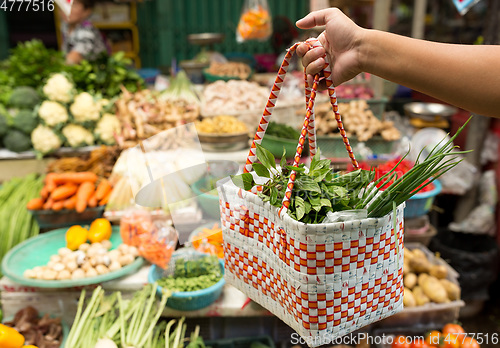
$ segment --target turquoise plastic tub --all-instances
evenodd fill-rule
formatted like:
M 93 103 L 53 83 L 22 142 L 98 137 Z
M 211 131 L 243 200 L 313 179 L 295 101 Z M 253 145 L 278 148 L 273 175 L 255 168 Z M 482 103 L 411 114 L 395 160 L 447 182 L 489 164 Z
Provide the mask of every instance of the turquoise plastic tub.
M 225 283 L 224 276 L 214 285 L 202 290 L 187 292 L 176 292 L 171 295 L 167 302 L 167 306 L 174 309 L 184 311 L 191 311 L 204 308 L 215 302 L 221 296 Z M 185 259 L 193 259 L 207 256 L 209 254 L 202 253 L 195 251 L 187 251 L 182 250 L 174 253 L 169 264 L 169 268 L 165 270 L 155 265 L 151 266 L 148 276 L 148 282 L 152 283 L 172 273 L 175 265 L 175 260 L 181 257 Z M 222 275 L 224 275 L 224 269 L 223 261 L 219 259 Z M 158 286 L 157 291 L 158 296 L 161 296 L 162 292 L 162 287 Z
M 433 203 L 436 196 L 441 192 L 442 188 L 441 183 L 437 180 L 433 181 L 434 189 L 430 191 L 416 194 L 406 201 L 406 206 L 404 212 L 404 218 L 413 218 L 422 216 L 428 213 Z

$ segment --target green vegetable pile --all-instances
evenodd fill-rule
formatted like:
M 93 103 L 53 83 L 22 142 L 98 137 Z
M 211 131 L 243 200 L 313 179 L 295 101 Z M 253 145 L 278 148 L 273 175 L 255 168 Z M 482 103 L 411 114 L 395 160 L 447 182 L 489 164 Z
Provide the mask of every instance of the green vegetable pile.
M 276 161 L 273 154 L 258 144 L 256 150 L 257 157 L 260 163 L 254 163 L 253 168 L 257 176 L 267 179 L 259 196 L 264 202 L 268 202 L 275 207 L 281 207 L 291 171 L 296 171 L 296 178 L 291 197 L 288 215 L 298 221 L 305 223 L 321 223 L 326 217 L 328 212 L 333 212 L 357 209 L 367 209 L 367 217 L 381 217 L 394 210 L 398 206 L 414 195 L 416 188 L 427 186 L 443 174 L 457 165 L 460 161 L 457 156 L 466 152 L 455 151 L 453 141 L 468 123 L 467 121 L 450 140 L 443 144 L 443 141 L 434 147 L 427 157 L 421 161 L 418 158 L 413 168 L 399 177 L 395 170 L 399 164 L 406 156 L 402 157 L 391 171 L 374 182 L 375 171 L 360 169 L 346 174 L 336 173 L 330 167 L 332 162 L 327 159 L 320 159 L 319 150 L 311 161 L 310 167 L 306 168 L 304 164 L 294 167 L 286 164 L 285 152 L 280 162 L 280 169 L 276 165 Z M 236 176 L 231 176 L 233 183 L 240 188 L 248 190 L 257 185 L 251 173 L 244 173 Z M 389 182 L 394 181 L 383 191 L 379 191 L 377 184 L 385 181 Z
M 173 292 L 185 292 L 201 290 L 207 288 L 216 284 L 222 277 L 221 267 L 216 255 L 208 255 L 195 260 L 186 260 L 183 258 L 179 258 L 175 260 L 175 265 L 174 274 L 168 277 L 158 280 L 158 285 Z
M 43 185 L 43 179 L 34 174 L 30 174 L 24 177 L 12 179 L 8 181 L 4 182 L 0 190 L 0 261 L 11 248 L 29 238 L 38 235 L 39 231 L 38 224 L 26 207 L 27 202 L 33 198 L 37 197 Z
M 273 122 L 269 122 L 268 127 L 266 131 L 266 135 L 270 135 L 285 139 L 294 140 L 296 141 L 299 137 L 300 136 L 300 132 L 294 128 L 284 124 Z

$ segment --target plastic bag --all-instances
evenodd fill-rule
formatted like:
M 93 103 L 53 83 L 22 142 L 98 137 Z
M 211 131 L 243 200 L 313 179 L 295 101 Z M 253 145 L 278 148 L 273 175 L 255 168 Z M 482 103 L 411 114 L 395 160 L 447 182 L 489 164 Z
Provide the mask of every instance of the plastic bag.
M 469 10 L 471 8 L 481 0 L 453 0 L 453 2 L 456 7 L 458 11 L 462 16 L 466 14 Z
M 271 16 L 268 5 L 267 0 L 245 0 L 237 29 L 237 42 L 241 43 L 248 40 L 256 40 L 263 41 L 268 39 L 272 33 L 272 25 Z
M 130 209 L 122 218 L 120 224 L 120 233 L 124 243 L 130 245 L 137 247 L 140 255 L 148 261 L 162 268 L 166 268 L 170 261 L 173 252 L 177 244 L 178 238 L 177 233 L 166 216 L 152 216 L 149 212 L 142 209 Z

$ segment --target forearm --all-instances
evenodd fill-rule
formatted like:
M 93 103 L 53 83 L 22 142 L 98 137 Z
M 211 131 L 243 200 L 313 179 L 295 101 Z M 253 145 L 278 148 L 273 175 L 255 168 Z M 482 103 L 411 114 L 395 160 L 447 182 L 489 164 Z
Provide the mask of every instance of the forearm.
M 365 30 L 359 50 L 359 59 L 362 70 L 429 95 L 446 102 L 476 113 L 488 116 L 500 117 L 500 46 L 462 45 L 446 44 L 413 39 L 375 30 Z

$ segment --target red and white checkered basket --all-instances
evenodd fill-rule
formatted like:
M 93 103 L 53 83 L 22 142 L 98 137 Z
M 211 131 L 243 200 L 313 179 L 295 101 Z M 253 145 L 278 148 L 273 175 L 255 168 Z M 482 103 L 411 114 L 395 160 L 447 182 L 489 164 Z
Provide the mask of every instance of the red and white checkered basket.
M 245 191 L 237 187 L 230 181 L 218 187 L 220 200 L 225 259 L 226 281 L 272 312 L 299 333 L 311 347 L 327 344 L 339 337 L 402 310 L 403 288 L 403 218 L 404 204 L 398 207 L 395 216 L 391 213 L 383 217 L 324 224 L 305 224 L 290 218 L 287 212 L 296 174 L 292 172 L 287 188 L 282 207 L 278 209 L 263 201 L 253 192 Z M 297 45 L 293 45 L 288 51 L 279 72 L 250 151 L 244 171 L 249 173 L 256 158 L 255 144 L 261 142 L 287 70 L 289 60 Z M 317 75 L 311 89 L 306 82 L 306 97 L 307 111 L 297 149 L 294 166 L 298 165 L 306 134 L 309 134 L 310 151 L 313 156 L 316 151 L 313 108 L 318 79 Z M 327 62 L 324 72 L 334 112 L 346 147 L 354 167 L 358 166 L 343 129 L 329 67 Z M 307 40 L 308 45 L 315 46 L 319 44 L 316 40 Z

